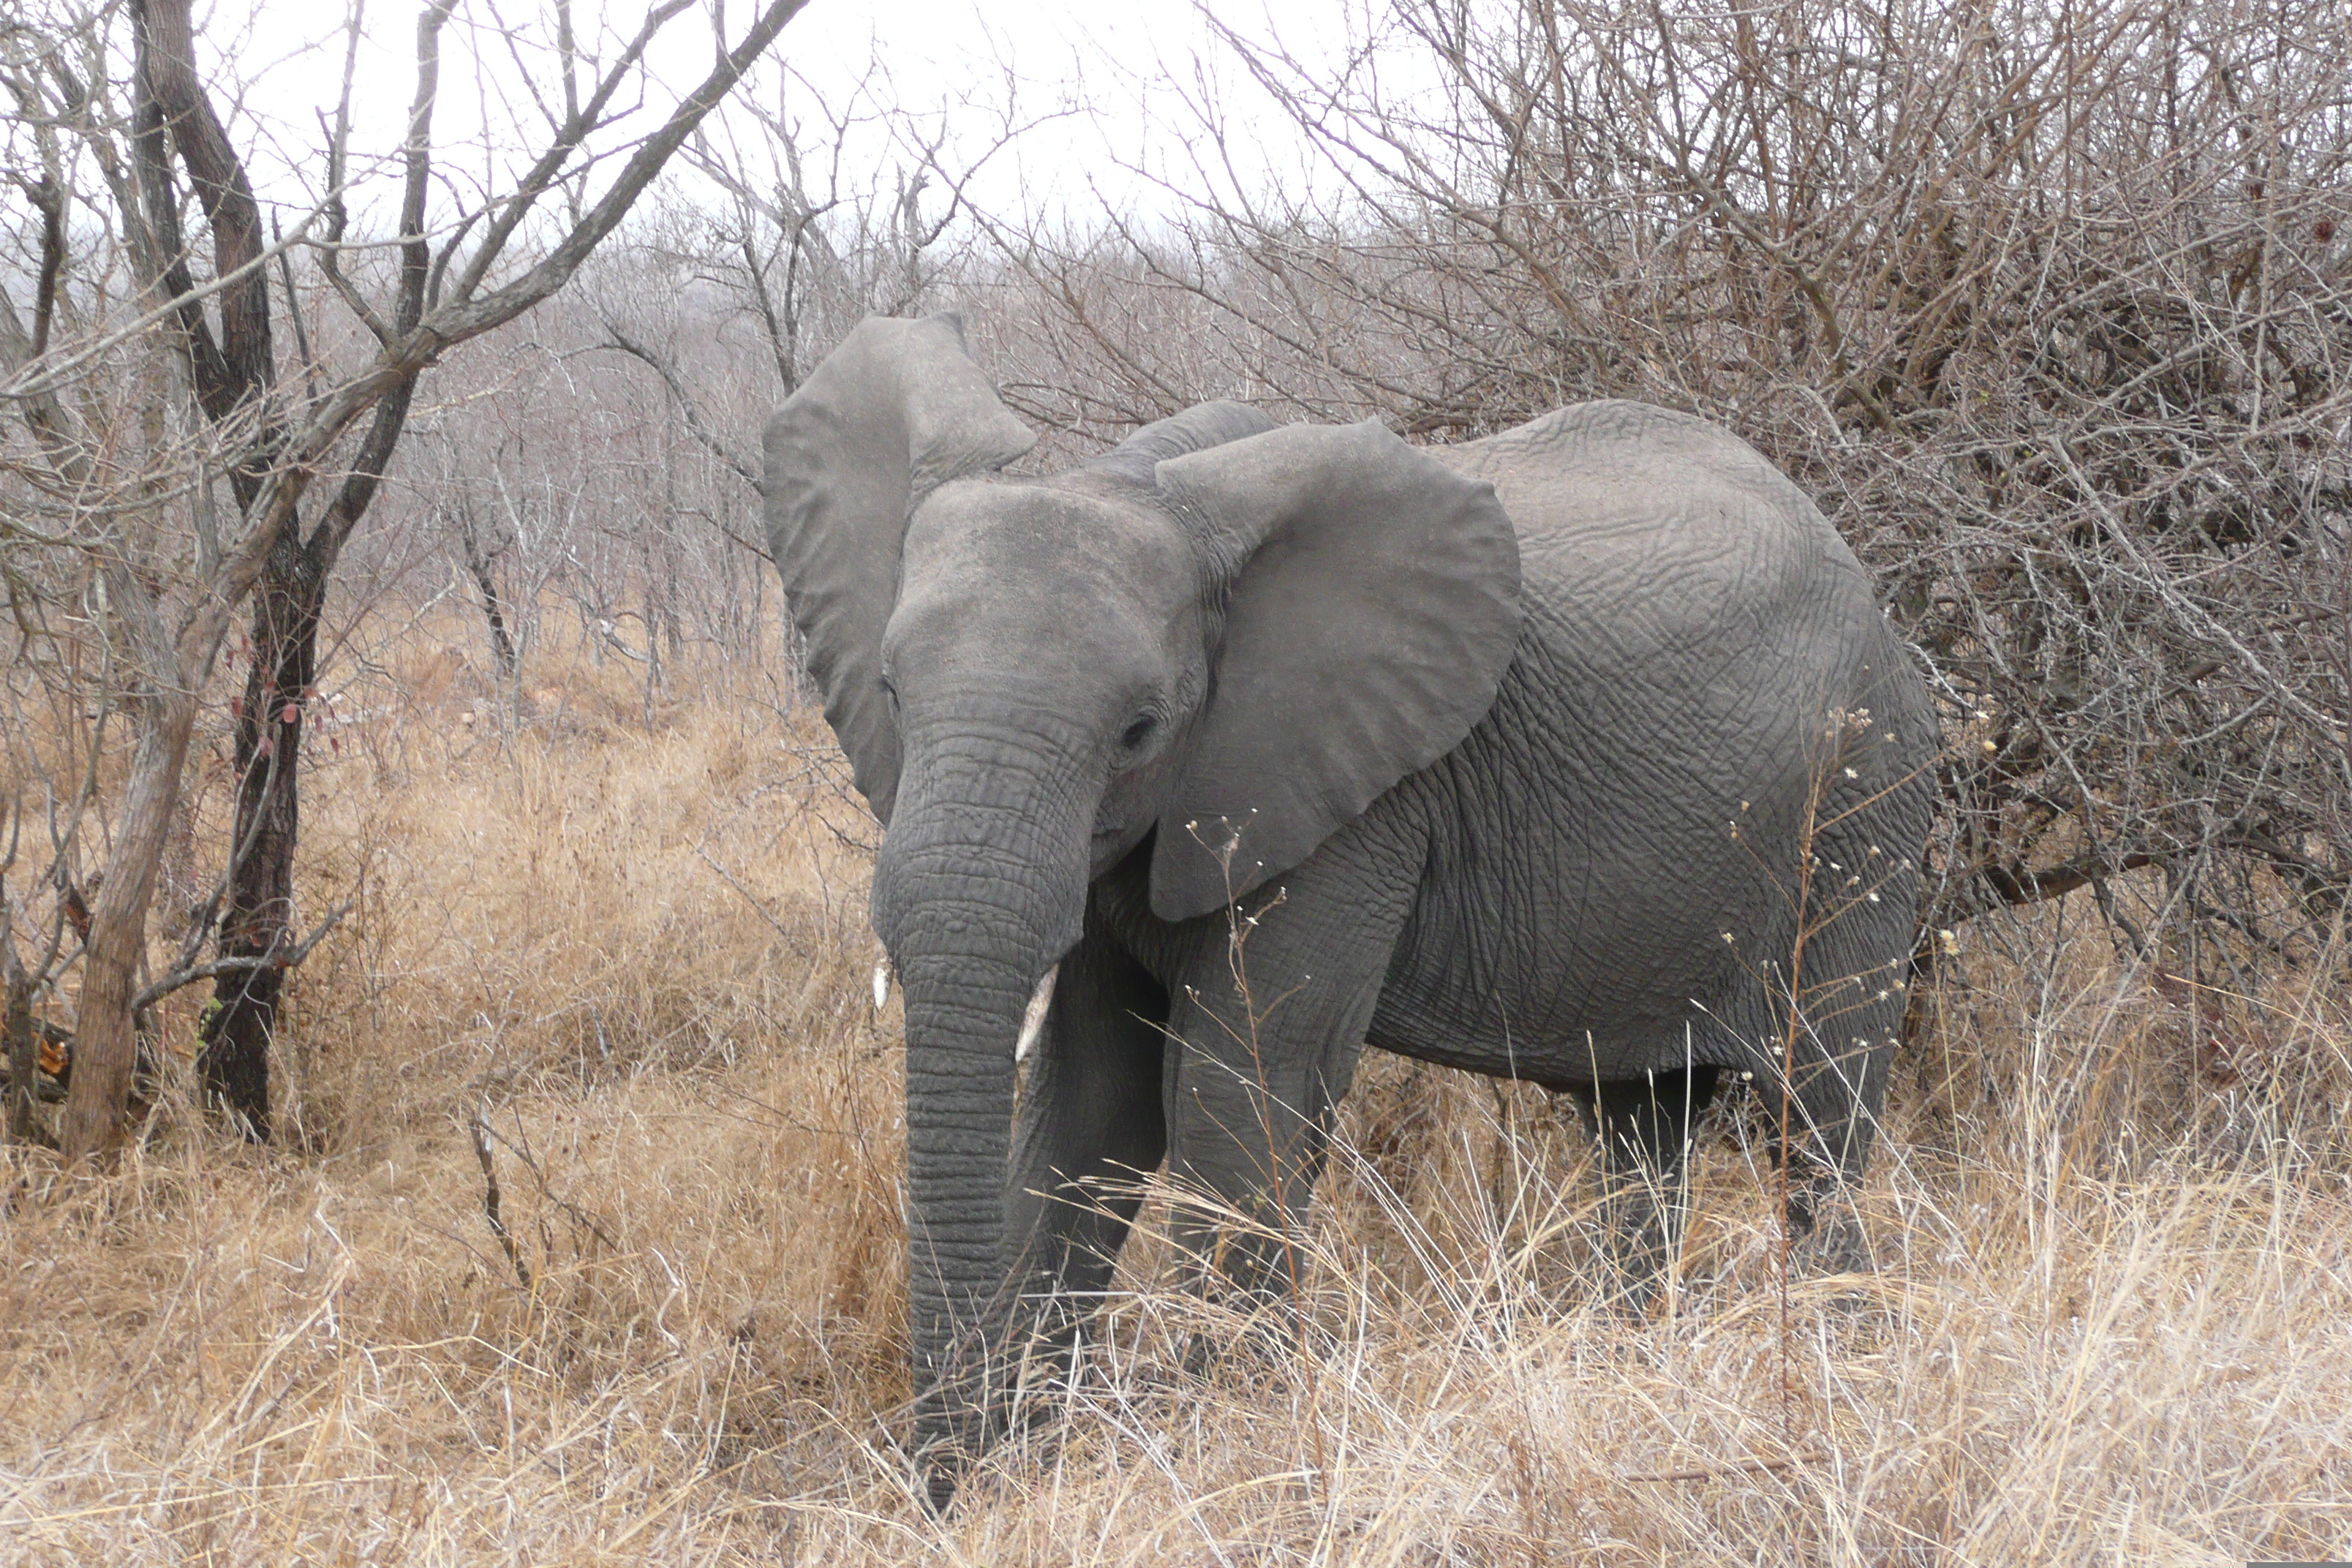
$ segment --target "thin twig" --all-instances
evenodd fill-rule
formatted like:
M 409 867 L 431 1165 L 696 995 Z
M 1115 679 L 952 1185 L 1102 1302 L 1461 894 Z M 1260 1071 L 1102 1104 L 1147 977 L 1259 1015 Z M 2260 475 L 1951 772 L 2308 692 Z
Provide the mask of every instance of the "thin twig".
M 226 957 L 175 969 L 141 991 L 134 999 L 133 1011 L 144 1010 L 172 993 L 202 980 L 232 973 L 273 968 L 292 970 L 301 964 L 320 942 L 354 906 L 348 901 L 333 910 L 308 937 L 288 948 L 276 942 L 262 954 Z
M 502 1195 L 495 1170 L 492 1149 L 493 1134 L 488 1124 L 487 1102 L 478 1102 L 470 1125 L 473 1145 L 485 1179 L 484 1210 L 488 1225 L 511 1265 L 520 1286 L 527 1290 L 532 1288 L 532 1274 L 502 1218 Z
M 1743 1475 L 1772 1473 L 1822 1462 L 1827 1456 L 1820 1450 L 1809 1450 L 1774 1458 L 1754 1458 L 1678 1470 L 1633 1473 L 1617 1478 L 1622 1481 L 1633 1484 L 1674 1483 L 1729 1479 Z

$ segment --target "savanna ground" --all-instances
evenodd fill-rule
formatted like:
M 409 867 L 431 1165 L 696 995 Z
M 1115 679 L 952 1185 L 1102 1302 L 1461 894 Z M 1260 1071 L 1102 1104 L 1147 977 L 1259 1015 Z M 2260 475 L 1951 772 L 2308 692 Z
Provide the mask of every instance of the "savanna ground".
M 9 1150 L 0 1245 L 0 1559 L 63 1562 L 1843 1563 L 2207 1563 L 2352 1556 L 2351 997 L 2337 984 L 2197 1016 L 2119 960 L 2099 926 L 2073 904 L 1968 928 L 1898 1075 L 1866 1200 L 1880 1275 L 1785 1284 L 1759 1120 L 1733 1110 L 1709 1130 L 1671 1310 L 1633 1323 L 1596 1304 L 1591 1172 L 1574 1120 L 1537 1094 L 1378 1058 L 1362 1075 L 1310 1235 L 1305 1320 L 1278 1325 L 1286 1352 L 1192 1382 L 1181 1349 L 1202 1314 L 1146 1238 L 1064 1421 L 1040 1423 L 988 1461 L 945 1521 L 918 1505 L 906 1463 L 897 1009 L 872 1005 L 861 817 L 840 793 L 829 740 L 782 670 L 683 663 L 648 700 L 642 665 L 548 646 L 519 691 L 480 679 L 463 626 L 431 619 L 361 650 L 307 796 L 300 887 L 310 912 L 352 908 L 299 974 L 279 1055 L 281 1143 L 250 1149 L 192 1113 L 187 1082 L 198 987 L 164 1009 L 160 1093 L 125 1167 L 102 1180 L 65 1176 L 47 1154 Z M 215 768 L 190 843 L 219 843 L 226 785 Z M 485 1217 L 485 1146 L 507 1239 Z

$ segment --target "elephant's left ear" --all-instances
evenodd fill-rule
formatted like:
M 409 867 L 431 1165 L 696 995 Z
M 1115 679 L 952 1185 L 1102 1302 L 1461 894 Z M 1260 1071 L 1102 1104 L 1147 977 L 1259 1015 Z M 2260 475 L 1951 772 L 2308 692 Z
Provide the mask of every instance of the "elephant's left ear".
M 1157 835 L 1150 890 L 1154 911 L 1168 921 L 1201 916 L 1297 864 L 1391 786 L 1454 748 L 1487 710 L 1517 647 L 1520 564 L 1515 527 L 1490 484 L 1464 477 L 1369 421 L 1349 426 L 1294 426 L 1158 463 L 1159 491 L 1200 542 L 1212 581 L 1228 590 L 1212 696 L 1196 721 Z M 1227 867 L 1221 853 L 1236 830 L 1240 838 Z

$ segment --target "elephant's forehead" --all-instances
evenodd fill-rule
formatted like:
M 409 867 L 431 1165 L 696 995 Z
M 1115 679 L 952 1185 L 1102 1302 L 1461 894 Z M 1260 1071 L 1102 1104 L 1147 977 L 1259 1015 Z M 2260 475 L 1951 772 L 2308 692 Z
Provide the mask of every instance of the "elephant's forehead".
M 1029 584 L 1067 605 L 1072 597 L 1108 596 L 1129 601 L 1173 598 L 1183 590 L 1187 561 L 1181 536 L 1165 517 L 1089 495 L 1034 483 L 969 481 L 945 485 L 920 506 L 910 521 L 904 546 L 906 584 L 940 592 L 982 588 L 1000 600 Z

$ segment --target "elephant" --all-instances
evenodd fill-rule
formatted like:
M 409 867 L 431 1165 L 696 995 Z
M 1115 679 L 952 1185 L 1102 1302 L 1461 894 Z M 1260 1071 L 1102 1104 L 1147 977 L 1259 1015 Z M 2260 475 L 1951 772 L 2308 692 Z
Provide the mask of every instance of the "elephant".
M 1639 1301 L 1672 1245 L 1677 1205 L 1655 1195 L 1681 1167 L 1693 1121 L 1727 1076 L 1757 1079 L 1792 1152 L 1790 1225 L 1807 1231 L 1862 1174 L 1904 1005 L 1939 730 L 1928 693 L 1853 554 L 1801 491 L 1748 445 L 1704 419 L 1625 400 L 1582 403 L 1484 439 L 1417 449 L 1378 423 L 1283 425 L 1233 401 L 1192 406 L 1050 478 L 1001 473 L 1035 443 L 968 352 L 960 316 L 866 319 L 794 390 L 764 428 L 764 500 L 771 548 L 825 715 L 883 831 L 869 916 L 903 993 L 914 1437 L 935 1506 L 1009 1418 L 1017 1369 L 1059 1365 L 1138 1214 L 1138 1173 L 1156 1171 L 1226 1205 L 1226 1217 L 1181 1220 L 1177 1237 L 1213 1289 L 1280 1297 L 1280 1236 L 1300 1218 L 1364 1045 L 1572 1095 L 1600 1145 L 1612 1256 Z M 1867 1260 L 1852 1225 L 1829 1264 Z

